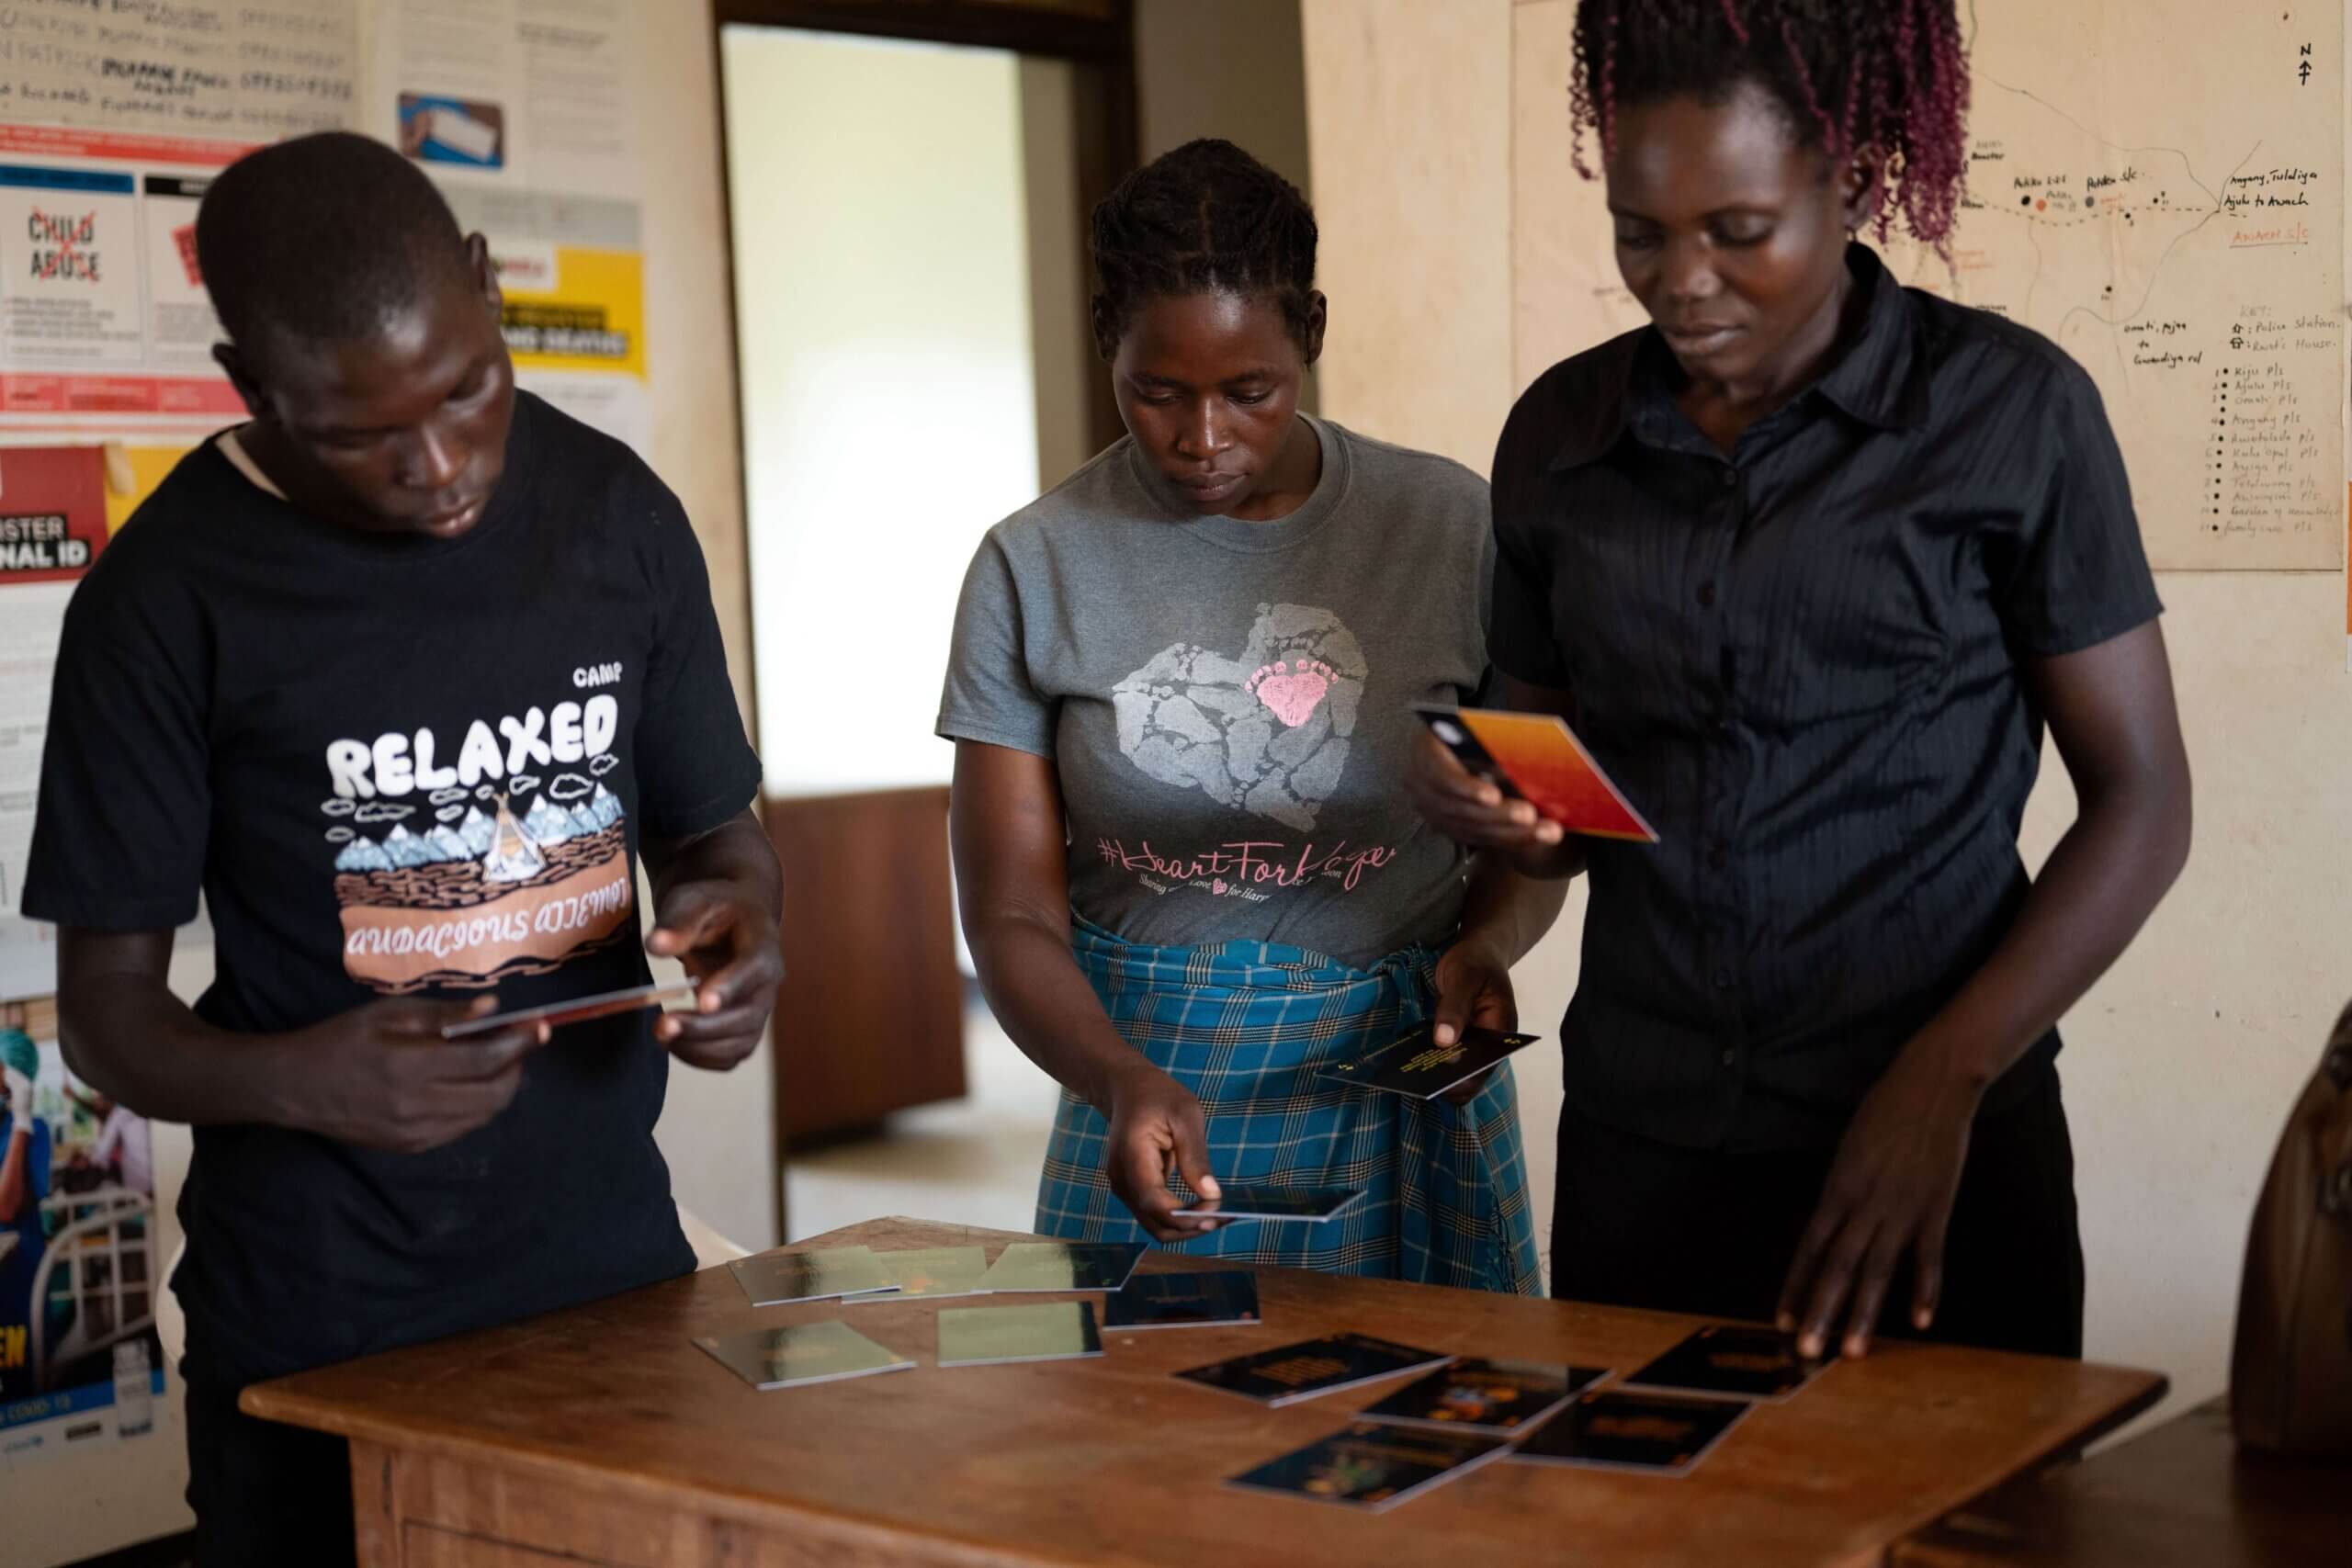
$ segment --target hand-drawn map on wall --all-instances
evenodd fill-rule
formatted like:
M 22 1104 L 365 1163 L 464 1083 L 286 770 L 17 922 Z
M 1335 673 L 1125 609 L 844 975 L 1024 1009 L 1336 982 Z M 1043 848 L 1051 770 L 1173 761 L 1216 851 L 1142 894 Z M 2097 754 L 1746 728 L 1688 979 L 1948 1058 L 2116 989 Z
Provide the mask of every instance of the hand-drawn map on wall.
M 1906 282 L 2014 318 L 2058 342 L 2094 375 L 2123 447 L 2152 561 L 2158 569 L 2334 570 L 2344 563 L 2344 18 L 2341 0 L 1962 0 L 1973 50 L 1969 191 L 1950 263 L 1896 233 L 1887 261 Z M 1568 100 L 1574 0 L 1534 0 L 1514 8 L 1514 266 L 1516 372 L 1522 386 L 1551 364 L 1646 320 L 1619 280 L 1602 192 L 1570 167 Z

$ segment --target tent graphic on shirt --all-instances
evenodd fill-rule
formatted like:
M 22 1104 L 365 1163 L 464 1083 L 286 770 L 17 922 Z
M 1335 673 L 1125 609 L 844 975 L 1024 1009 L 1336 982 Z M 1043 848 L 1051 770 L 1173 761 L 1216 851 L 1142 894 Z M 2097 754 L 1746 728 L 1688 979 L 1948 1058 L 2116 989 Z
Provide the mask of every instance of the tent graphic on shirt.
M 460 818 L 417 830 L 395 821 L 379 840 L 355 835 L 334 858 L 335 893 L 343 913 L 345 968 L 356 979 L 386 991 L 492 984 L 505 976 L 543 972 L 627 934 L 634 907 L 623 807 L 604 784 L 563 773 L 518 812 L 512 794 L 492 796 L 494 815 L 470 805 Z
M 546 861 L 534 838 L 526 836 L 512 814 L 506 796 L 498 797 L 498 811 L 490 846 L 481 860 L 483 880 L 496 884 L 526 882 L 545 870 Z

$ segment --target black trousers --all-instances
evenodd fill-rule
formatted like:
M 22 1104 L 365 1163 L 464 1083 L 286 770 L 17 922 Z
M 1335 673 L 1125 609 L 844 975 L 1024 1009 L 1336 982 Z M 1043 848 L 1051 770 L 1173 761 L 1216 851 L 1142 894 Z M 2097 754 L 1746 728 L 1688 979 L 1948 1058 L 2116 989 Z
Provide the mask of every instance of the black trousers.
M 237 1410 L 237 1389 L 204 1379 L 201 1368 L 183 1362 L 191 1479 L 186 1495 L 197 1517 L 197 1568 L 337 1568 L 356 1561 L 348 1444 L 339 1438 L 257 1419 Z
M 1559 1125 L 1557 1190 L 1552 1237 L 1553 1294 L 1561 1298 L 1743 1320 L 1771 1320 L 1789 1265 L 1826 1180 L 1835 1149 L 1738 1154 L 1679 1147 L 1611 1129 L 1565 1108 Z M 2018 1101 L 1976 1121 L 1947 1238 L 1941 1300 L 1934 1325 L 1923 1337 L 1909 1327 L 1913 1279 L 1907 1257 L 1886 1296 L 1880 1334 L 2079 1359 L 2083 1335 L 2084 1270 L 2073 1181 L 2073 1156 L 2055 1067 L 2044 1066 L 2043 1078 Z

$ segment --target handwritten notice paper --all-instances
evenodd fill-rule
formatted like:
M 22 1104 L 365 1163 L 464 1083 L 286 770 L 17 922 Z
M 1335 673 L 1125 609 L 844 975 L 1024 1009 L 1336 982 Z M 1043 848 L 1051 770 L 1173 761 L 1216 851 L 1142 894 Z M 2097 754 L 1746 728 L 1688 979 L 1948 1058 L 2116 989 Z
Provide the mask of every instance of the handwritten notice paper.
M 181 135 L 257 142 L 353 124 L 358 62 L 357 0 L 12 0 L 0 7 L 0 120 L 101 127 L 112 132 Z
M 2345 38 L 2341 6 L 2217 6 L 2211 0 L 1975 0 L 1971 44 L 1973 97 L 1968 194 L 1949 261 L 1898 235 L 1883 250 L 1905 282 L 2015 319 L 2051 337 L 2086 367 L 2099 388 L 2127 460 L 2150 556 L 2159 570 L 2335 570 L 2344 563 Z M 1515 8 L 1515 330 L 1518 381 L 1646 319 L 1620 282 L 1602 193 L 1569 166 L 1567 101 L 1573 0 L 1539 0 Z

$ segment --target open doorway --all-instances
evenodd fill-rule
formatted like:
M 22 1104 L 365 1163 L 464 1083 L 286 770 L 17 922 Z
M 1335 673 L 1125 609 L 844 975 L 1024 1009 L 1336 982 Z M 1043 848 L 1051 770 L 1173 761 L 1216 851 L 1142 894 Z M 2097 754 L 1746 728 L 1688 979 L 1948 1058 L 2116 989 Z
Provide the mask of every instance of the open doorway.
M 1125 5 L 953 5 L 894 6 L 718 0 L 718 16 L 757 699 L 765 761 L 765 816 L 786 869 L 787 983 L 776 1020 L 778 1145 L 855 1134 L 895 1112 L 966 1094 L 965 994 L 953 914 L 944 823 L 952 750 L 931 733 L 961 574 L 983 532 L 1109 443 L 1118 427 L 1086 330 L 1083 213 L 1134 164 L 1135 123 Z M 880 36 L 913 26 L 932 37 Z

